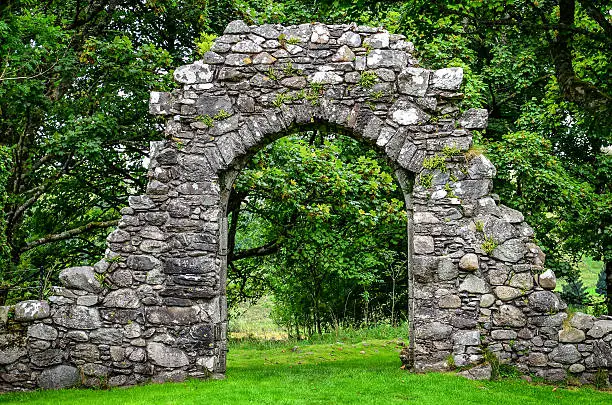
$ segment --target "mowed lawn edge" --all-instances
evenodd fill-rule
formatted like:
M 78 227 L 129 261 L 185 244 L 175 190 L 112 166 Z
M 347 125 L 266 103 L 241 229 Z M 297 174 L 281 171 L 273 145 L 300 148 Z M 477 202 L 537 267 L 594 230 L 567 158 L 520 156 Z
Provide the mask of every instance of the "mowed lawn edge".
M 612 404 L 612 393 L 586 387 L 565 389 L 549 385 L 530 384 L 519 379 L 508 379 L 500 381 L 471 381 L 450 373 L 412 374 L 400 369 L 398 354 L 400 348 L 395 340 L 373 340 L 359 343 L 278 344 L 264 345 L 244 343 L 234 344 L 228 354 L 228 370 L 226 380 L 191 380 L 180 383 L 152 384 L 128 388 L 117 388 L 108 390 L 80 389 L 0 394 L 0 404 L 90 405 L 107 404 L 160 404 L 164 405 L 215 404 L 449 404 Z

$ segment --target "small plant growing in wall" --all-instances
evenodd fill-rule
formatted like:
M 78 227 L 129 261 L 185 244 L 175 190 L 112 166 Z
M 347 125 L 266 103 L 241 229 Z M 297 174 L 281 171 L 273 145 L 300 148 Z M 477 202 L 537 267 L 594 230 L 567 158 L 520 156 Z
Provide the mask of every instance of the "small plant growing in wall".
M 300 43 L 301 42 L 300 38 L 296 37 L 290 37 L 287 41 L 288 44 L 292 45 L 296 45 Z
M 271 80 L 276 81 L 278 80 L 278 77 L 276 72 L 271 66 L 264 74 Z
M 293 61 L 288 61 L 283 69 L 283 73 L 288 76 L 300 75 L 302 72 L 299 70 L 294 68 L 292 62 Z
M 447 193 L 447 197 L 450 198 L 456 198 L 458 197 L 454 194 L 454 190 L 452 188 L 449 183 L 446 183 L 444 188 Z
M 275 98 L 273 102 L 273 105 L 278 108 L 282 107 L 286 102 L 290 100 L 290 97 L 285 93 L 278 93 Z
M 205 125 L 210 128 L 211 127 L 214 125 L 214 119 L 208 115 L 200 115 L 196 117 L 196 120 L 203 123 Z
M 212 118 L 215 120 L 223 120 L 230 117 L 232 115 L 223 109 L 222 109 Z
M 493 237 L 489 236 L 485 236 L 485 240 L 484 241 L 481 245 L 482 250 L 488 255 L 490 256 L 495 249 L 497 248 L 498 244 L 496 240 Z
M 107 279 L 107 274 L 103 273 L 96 273 L 95 276 L 96 280 L 99 282 L 103 289 L 104 288 L 109 288 L 110 286 L 110 284 Z
M 438 170 L 441 172 L 447 172 L 446 159 L 443 155 L 439 155 L 437 154 L 435 155 L 425 159 L 423 162 L 423 167 L 430 170 Z
M 475 228 L 477 232 L 484 232 L 484 223 L 481 221 L 479 220 L 475 222 Z
M 371 98 L 376 101 L 381 99 L 383 96 L 383 92 L 381 91 L 371 92 Z
M 365 54 L 368 55 L 370 54 L 373 48 L 370 43 L 364 43 L 363 46 L 365 50 Z
M 461 150 L 455 146 L 450 146 L 446 145 L 448 146 L 444 146 L 442 152 L 446 157 L 452 157 L 457 156 L 461 154 Z
M 373 87 L 376 82 L 378 81 L 378 77 L 375 72 L 371 71 L 363 71 L 360 76 L 359 80 L 358 81 L 358 85 L 365 89 L 369 89 Z
M 432 186 L 433 180 L 433 175 L 429 173 L 425 174 L 422 174 L 420 175 L 419 184 L 426 189 L 428 189 Z

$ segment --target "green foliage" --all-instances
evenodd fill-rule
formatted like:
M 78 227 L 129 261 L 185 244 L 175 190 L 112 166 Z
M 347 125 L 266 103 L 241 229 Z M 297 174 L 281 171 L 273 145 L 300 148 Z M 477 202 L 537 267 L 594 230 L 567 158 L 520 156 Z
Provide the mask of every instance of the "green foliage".
M 290 96 L 286 93 L 282 92 L 283 93 L 277 93 L 277 94 L 273 102 L 273 105 L 278 108 L 282 107 L 286 102 L 290 100 Z
M 606 272 L 604 267 L 603 267 L 598 276 L 596 287 L 596 293 L 601 295 L 603 296 L 607 296 Z
M 279 78 L 276 71 L 275 72 L 274 68 L 270 67 L 264 74 L 270 79 L 274 81 L 277 81 Z
M 293 67 L 293 65 L 292 61 L 288 61 L 285 65 L 283 69 L 283 73 L 288 76 L 292 76 L 298 74 L 302 73 L 301 72 Z
M 388 267 L 401 262 L 399 253 L 405 249 L 405 228 L 406 214 L 401 193 L 388 170 L 377 161 L 373 152 L 365 150 L 355 141 L 348 138 L 319 134 L 321 140 L 315 139 L 311 143 L 299 138 L 283 138 L 259 152 L 235 182 L 235 191 L 248 194 L 248 202 L 241 209 L 236 237 L 236 252 L 246 251 L 258 246 L 277 246 L 275 253 L 265 257 L 254 257 L 233 262 L 230 268 L 228 294 L 236 300 L 240 298 L 240 291 L 247 291 L 252 295 L 265 293 L 259 287 L 266 286 L 274 298 L 274 318 L 294 333 L 310 335 L 338 324 L 352 325 L 390 316 L 390 303 Z M 247 276 L 247 284 L 242 284 L 238 274 Z M 403 273 L 398 283 L 406 280 Z
M 498 246 L 498 242 L 491 236 L 485 236 L 484 241 L 481 245 L 482 250 L 488 255 L 490 256 L 497 247 Z
M 295 37 L 291 37 L 287 40 L 287 44 L 295 45 L 300 43 L 302 41 L 299 38 Z
M 423 164 L 423 168 L 430 170 L 437 170 L 441 172 L 445 172 L 448 170 L 446 164 L 446 156 L 437 154 L 435 155 L 424 159 Z
M 481 234 L 484 230 L 484 223 L 481 221 L 476 221 L 475 224 L 475 228 L 477 232 L 481 232 Z
M 491 366 L 491 380 L 494 381 L 500 379 L 500 365 L 501 367 L 500 361 L 496 354 L 487 347 L 483 347 L 482 350 L 483 357 L 485 361 Z
M 428 189 L 432 186 L 433 178 L 433 174 L 429 173 L 422 173 L 419 177 L 419 184 L 423 187 L 427 189 Z
M 455 156 L 461 155 L 461 150 L 455 146 L 449 146 L 447 145 L 443 147 L 442 154 L 447 157 L 451 158 Z
M 199 38 L 195 43 L 197 50 L 198 56 L 203 56 L 206 52 L 210 51 L 215 39 L 217 38 L 217 35 L 215 34 L 202 33 Z
M 563 286 L 561 296 L 566 303 L 579 307 L 582 307 L 590 302 L 589 296 L 586 288 L 583 282 L 576 273 L 572 273 L 566 277 L 566 282 Z
M 215 121 L 216 120 L 223 120 L 230 117 L 232 115 L 223 109 L 222 109 L 213 117 Z
M 214 126 L 214 118 L 209 116 L 210 115 L 198 115 L 196 118 L 197 121 L 201 122 L 207 126 L 209 128 Z
M 376 82 L 378 81 L 378 77 L 376 73 L 372 71 L 363 71 L 360 76 L 358 81 L 358 85 L 365 89 L 369 89 L 373 87 Z

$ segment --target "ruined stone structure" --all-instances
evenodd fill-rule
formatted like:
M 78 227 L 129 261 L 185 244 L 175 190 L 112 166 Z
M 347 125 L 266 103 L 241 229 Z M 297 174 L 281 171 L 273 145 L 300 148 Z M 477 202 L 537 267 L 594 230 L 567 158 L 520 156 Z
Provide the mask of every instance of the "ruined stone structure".
M 471 130 L 485 128 L 488 114 L 482 110 L 460 111 L 462 69 L 449 68 L 432 71 L 419 67 L 413 55 L 413 45 L 400 35 L 392 35 L 380 29 L 350 25 L 250 26 L 235 20 L 201 61 L 176 69 L 173 76 L 183 86 L 171 93 L 151 93 L 150 112 L 166 117 L 165 140 L 152 145 L 147 194 L 131 197 L 117 229 L 108 236 L 108 249 L 104 259 L 92 267 L 69 268 L 61 273 L 62 287 L 47 301 L 28 301 L 0 309 L 0 391 L 105 384 L 113 386 L 224 375 L 226 364 L 227 326 L 226 298 L 227 204 L 232 183 L 249 156 L 268 143 L 297 130 L 326 127 L 367 142 L 389 160 L 405 193 L 408 213 L 410 296 L 410 345 L 401 358 L 410 369 L 420 371 L 449 369 L 450 365 L 475 366 L 469 374 L 486 373 L 484 352 L 495 354 L 501 361 L 550 380 L 560 380 L 572 375 L 589 382 L 597 376 L 609 379 L 612 368 L 612 318 L 565 313 L 566 305 L 553 293 L 555 277 L 544 269 L 544 254 L 533 242 L 533 231 L 525 222 L 521 213 L 502 205 L 491 191 L 495 169 L 487 158 L 471 150 Z

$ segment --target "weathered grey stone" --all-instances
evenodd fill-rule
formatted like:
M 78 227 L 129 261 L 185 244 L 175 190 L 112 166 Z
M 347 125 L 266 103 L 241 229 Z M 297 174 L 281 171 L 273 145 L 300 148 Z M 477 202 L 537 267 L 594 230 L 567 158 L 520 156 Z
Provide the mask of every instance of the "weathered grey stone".
M 26 301 L 22 301 L 15 305 L 15 315 L 14 319 L 17 321 L 24 322 L 47 318 L 50 316 L 50 307 L 48 301 L 28 300 Z
M 235 20 L 230 22 L 227 26 L 224 31 L 224 34 L 245 34 L 250 32 L 250 28 L 248 26 L 244 21 L 240 20 Z
M 78 267 L 74 267 L 65 269 L 60 273 L 59 278 L 63 285 L 69 288 L 77 289 L 92 292 L 100 292 L 102 289 L 101 285 L 98 279 L 96 278 L 94 268 L 89 266 L 82 266 Z M 129 239 L 129 233 L 128 235 L 128 241 Z
M 499 330 L 495 330 L 491 331 L 491 336 L 493 339 L 500 340 L 513 340 L 517 338 L 517 332 L 512 330 L 503 329 L 497 329 Z
M 442 340 L 447 339 L 451 335 L 453 328 L 449 325 L 439 322 L 435 321 L 420 327 L 415 328 L 417 338 L 425 340 Z
M 548 358 L 546 354 L 538 352 L 533 352 L 529 354 L 528 359 L 528 363 L 533 366 L 545 366 L 548 362 Z
M 66 365 L 60 365 L 55 367 L 44 370 L 38 378 L 38 387 L 45 389 L 61 389 L 75 387 L 80 383 L 80 374 L 77 368 Z
M 433 72 L 432 82 L 432 86 L 437 89 L 446 90 L 459 90 L 460 87 L 463 81 L 463 68 L 443 68 L 445 69 L 440 69 Z
M 90 341 L 95 344 L 104 344 L 108 345 L 115 344 L 120 344 L 123 338 L 123 331 L 119 328 L 101 328 L 95 330 L 91 332 L 90 337 Z
M 488 286 L 484 280 L 470 273 L 459 286 L 459 291 L 466 291 L 471 293 L 482 294 L 489 292 L 490 290 Z
M 337 74 L 332 72 L 325 71 L 321 71 L 312 74 L 308 76 L 308 81 L 313 83 L 330 84 L 338 84 L 343 82 L 343 78 Z
M 330 33 L 328 28 L 325 26 L 321 24 L 315 24 L 313 28 L 312 33 L 310 40 L 310 41 L 314 43 L 323 44 L 329 42 L 330 37 Z
M 140 305 L 140 301 L 138 296 L 133 289 L 128 289 L 124 288 L 124 289 L 115 290 L 107 294 L 103 302 L 104 306 L 112 308 L 138 308 Z
M 612 320 L 599 320 L 594 322 L 593 326 L 587 333 L 588 336 L 595 338 L 601 338 L 611 332 L 612 332 Z
M 534 310 L 538 312 L 545 313 L 555 313 L 559 311 L 560 307 L 560 303 L 558 297 L 553 293 L 549 291 L 537 291 L 530 294 L 528 298 L 529 302 L 529 307 Z
M 398 84 L 399 92 L 408 95 L 422 97 L 426 94 L 428 88 L 430 71 L 421 68 L 407 67 L 401 71 L 398 77 Z
M 82 343 L 74 346 L 71 351 L 71 356 L 73 359 L 77 359 L 89 362 L 94 362 L 100 359 L 100 352 L 97 345 L 92 344 L 88 343 Z
M 7 323 L 10 310 L 11 310 L 11 307 L 9 306 L 0 306 L 0 326 Z
M 99 378 L 103 378 L 107 377 L 108 373 L 108 367 L 98 364 L 89 363 L 82 366 L 81 369 L 84 375 L 89 376 L 91 376 Z
M 509 301 L 514 299 L 522 295 L 521 291 L 519 289 L 511 287 L 505 286 L 499 286 L 494 288 L 495 294 L 500 300 L 505 301 Z
M 28 327 L 27 335 L 31 338 L 54 341 L 58 337 L 58 333 L 56 329 L 49 325 L 38 323 Z
M 549 355 L 550 360 L 560 363 L 565 364 L 571 364 L 579 362 L 582 358 L 581 354 L 574 345 L 570 344 L 558 345 L 560 346 L 555 347 Z
M 570 320 L 570 325 L 575 328 L 583 330 L 588 330 L 592 328 L 596 318 L 592 315 L 586 314 L 579 312 L 573 314 Z
M 585 340 L 585 334 L 582 330 L 570 327 L 571 328 L 565 328 L 559 331 L 558 335 L 559 337 L 559 342 L 564 343 L 577 343 L 581 342 Z
M 461 307 L 461 298 L 457 295 L 445 295 L 439 299 L 438 304 L 440 308 L 457 308 Z
M 507 222 L 515 224 L 520 223 L 524 221 L 524 217 L 522 213 L 518 211 L 501 204 L 499 206 L 499 210 L 502 217 Z
M 493 178 L 496 174 L 496 169 L 489 159 L 482 154 L 478 154 L 470 160 L 468 168 L 468 178 L 473 179 L 488 179 Z M 493 201 L 493 206 L 495 206 L 494 203 Z
M 204 83 L 208 83 L 212 81 L 214 73 L 214 69 L 210 65 L 206 64 L 201 61 L 197 61 L 192 64 L 179 67 L 175 69 L 174 74 L 174 79 L 179 82 L 185 84 Z
M 494 295 L 492 294 L 484 294 L 480 299 L 480 306 L 484 308 L 488 308 L 494 304 L 496 299 Z
M 237 43 L 233 45 L 231 49 L 233 52 L 244 53 L 252 53 L 250 54 L 258 53 L 263 51 L 262 47 L 255 43 L 255 42 L 249 40 L 245 40 Z M 255 63 L 254 60 L 253 63 Z
M 101 324 L 99 317 L 99 313 L 96 308 L 73 305 L 59 308 L 52 316 L 54 322 L 58 325 L 73 329 L 82 329 L 86 330 L 99 328 Z
M 195 105 L 197 109 L 197 113 L 202 116 L 206 115 L 210 117 L 214 117 L 222 111 L 231 114 L 234 112 L 233 105 L 230 98 L 226 95 L 222 96 L 213 96 L 205 94 L 199 97 L 196 101 Z
M 149 322 L 154 324 L 175 325 L 185 325 L 195 323 L 200 320 L 198 308 L 193 307 L 149 307 L 146 311 L 146 318 Z
M 147 344 L 146 349 L 148 358 L 155 364 L 163 367 L 172 368 L 176 368 L 185 366 L 189 364 L 189 358 L 184 352 L 179 349 L 167 346 L 161 343 L 152 342 Z
M 500 326 L 521 327 L 525 326 L 527 322 L 527 318 L 520 309 L 514 306 L 510 305 L 501 305 L 498 310 L 493 316 L 493 322 L 496 326 Z
M 414 252 L 417 254 L 426 254 L 434 252 L 434 239 L 430 236 L 419 235 L 415 235 L 413 240 Z
M 347 46 L 343 44 L 333 56 L 332 58 L 332 62 L 353 62 L 355 59 L 355 55 L 353 51 Z
M 278 60 L 267 52 L 262 52 L 257 55 L 253 57 L 253 64 L 257 65 L 258 64 L 264 64 L 268 65 L 273 64 Z
M 406 53 L 402 51 L 389 50 L 385 50 L 375 49 L 370 52 L 367 56 L 367 67 L 372 68 L 377 68 L 384 67 L 400 69 L 404 68 L 407 64 L 408 60 Z
M 569 372 L 574 373 L 580 373 L 584 371 L 585 370 L 585 366 L 581 364 L 572 364 L 568 369 Z
M 519 289 L 524 292 L 532 289 L 534 284 L 532 275 L 529 271 L 524 273 L 515 273 L 510 276 L 509 284 L 511 287 L 515 287 Z
M 437 266 L 438 274 L 438 278 L 443 281 L 446 281 L 454 279 L 458 276 L 458 272 L 457 265 L 453 263 L 453 261 L 449 258 L 442 258 L 438 263 L 438 268 Z
M 469 253 L 461 257 L 459 264 L 459 268 L 465 271 L 475 271 L 479 269 L 479 263 L 478 256 L 473 253 Z
M 361 46 L 362 41 L 360 35 L 356 33 L 350 31 L 346 31 L 348 32 L 343 33 L 341 37 L 338 40 L 338 44 L 343 45 L 347 45 L 355 48 Z
M 517 239 L 511 239 L 498 246 L 493 250 L 492 255 L 496 259 L 508 262 L 515 263 L 522 259 L 525 254 L 525 244 L 521 240 Z
M 11 346 L 0 350 L 0 365 L 4 365 L 11 364 L 15 362 L 20 358 L 28 353 L 27 348 L 18 346 Z
M 270 24 L 263 24 L 265 25 L 258 26 L 253 29 L 252 32 L 253 33 L 267 39 L 276 39 L 280 36 L 280 31 Z
M 130 255 L 127 259 L 127 263 L 128 267 L 134 270 L 143 271 L 151 270 L 156 267 L 161 267 L 161 262 L 156 258 L 152 256 L 146 255 Z
M 455 345 L 473 346 L 477 346 L 481 344 L 480 337 L 480 331 L 465 331 L 463 330 L 455 332 L 452 336 L 452 339 Z
M 492 373 L 492 368 L 490 364 L 483 364 L 468 369 L 460 372 L 458 374 L 468 379 L 473 380 L 490 380 Z
M 556 277 L 553 271 L 549 269 L 543 273 L 537 276 L 539 286 L 543 288 L 549 290 L 554 290 L 556 287 Z
M 488 120 L 488 111 L 485 109 L 479 109 L 471 108 L 464 113 L 459 120 L 459 124 L 463 127 L 469 129 L 482 129 L 486 128 Z

